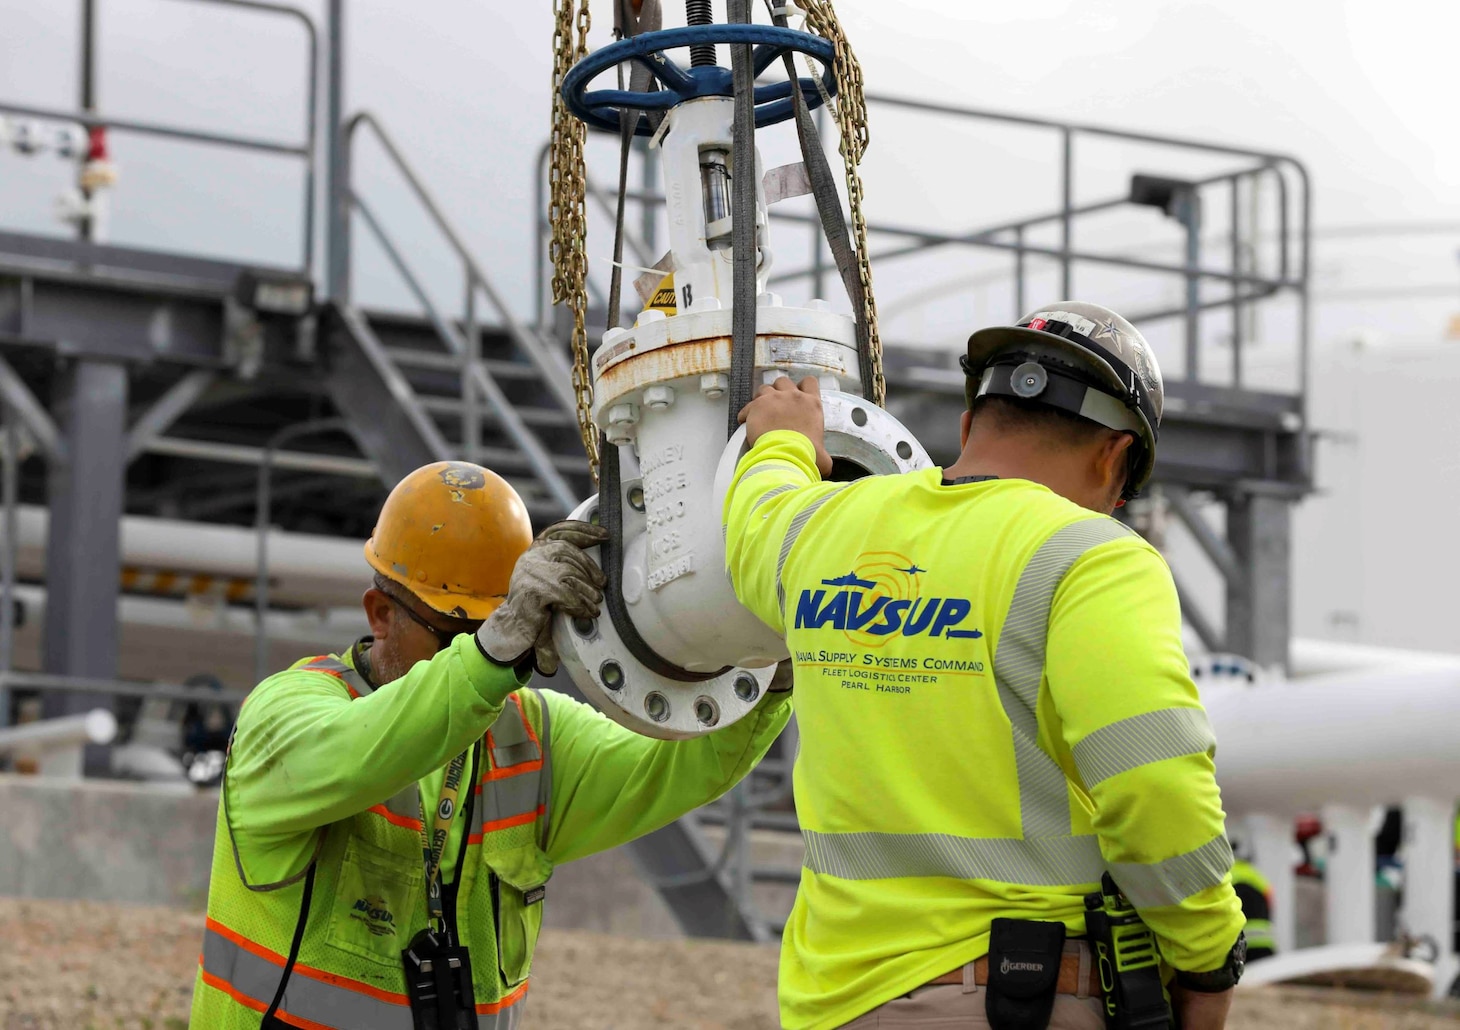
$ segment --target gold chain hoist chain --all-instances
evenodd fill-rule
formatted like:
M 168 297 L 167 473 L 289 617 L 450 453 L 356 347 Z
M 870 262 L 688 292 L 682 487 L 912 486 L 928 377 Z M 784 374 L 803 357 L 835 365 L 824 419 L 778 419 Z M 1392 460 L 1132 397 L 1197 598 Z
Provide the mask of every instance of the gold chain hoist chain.
M 873 403 L 884 407 L 886 390 L 882 350 L 867 242 L 867 227 L 863 209 L 863 187 L 858 167 L 870 141 L 861 69 L 829 0 L 796 0 L 796 5 L 805 13 L 807 29 L 832 43 L 835 53 L 835 74 L 839 98 L 832 106 L 840 137 L 839 150 L 843 158 L 863 299 L 862 317 L 867 329 Z
M 586 327 L 587 292 L 586 221 L 586 179 L 584 157 L 586 125 L 569 111 L 561 93 L 563 79 L 576 62 L 587 55 L 587 38 L 591 23 L 587 0 L 579 0 L 574 11 L 574 0 L 556 0 L 549 185 L 550 193 L 548 216 L 552 232 L 550 253 L 553 264 L 552 304 L 567 304 L 573 315 L 571 346 L 573 358 L 572 384 L 575 394 L 578 425 L 594 482 L 599 476 L 598 432 L 592 416 L 593 390 Z

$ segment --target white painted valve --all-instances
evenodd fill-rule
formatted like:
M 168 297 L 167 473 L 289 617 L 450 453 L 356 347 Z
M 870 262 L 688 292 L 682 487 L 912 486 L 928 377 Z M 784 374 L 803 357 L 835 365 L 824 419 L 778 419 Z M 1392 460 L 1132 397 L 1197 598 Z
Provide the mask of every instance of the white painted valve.
M 593 358 L 594 420 L 610 444 L 603 456 L 605 490 L 616 480 L 621 529 L 618 590 L 595 621 L 558 617 L 553 634 L 565 669 L 590 701 L 619 723 L 652 737 L 681 740 L 730 725 L 754 709 L 787 651 L 784 640 L 737 601 L 727 574 L 721 513 L 728 484 L 745 449 L 743 428 L 726 441 L 732 349 L 733 256 L 728 201 L 733 101 L 703 97 L 671 110 L 663 160 L 678 314 L 646 309 L 632 329 L 609 330 Z M 861 378 L 853 321 L 820 303 L 797 309 L 764 289 L 771 256 L 767 242 L 764 194 L 757 202 L 758 269 L 754 384 L 784 375 L 817 377 L 822 387 L 827 447 L 841 475 L 902 473 L 931 465 L 924 448 L 892 415 L 859 397 Z M 615 500 L 600 494 L 581 504 L 572 516 L 608 523 L 602 506 Z M 601 548 L 589 553 L 602 565 Z M 621 608 L 617 623 L 609 605 Z

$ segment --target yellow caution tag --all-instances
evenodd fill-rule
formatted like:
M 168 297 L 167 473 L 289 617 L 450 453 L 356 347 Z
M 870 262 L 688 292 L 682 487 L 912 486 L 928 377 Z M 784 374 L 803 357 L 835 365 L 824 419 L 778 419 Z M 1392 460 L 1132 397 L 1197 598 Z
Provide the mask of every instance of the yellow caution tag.
M 674 276 L 671 272 L 661 280 L 655 292 L 646 306 L 646 310 L 658 310 L 664 312 L 668 317 L 677 314 L 677 296 L 674 283 Z

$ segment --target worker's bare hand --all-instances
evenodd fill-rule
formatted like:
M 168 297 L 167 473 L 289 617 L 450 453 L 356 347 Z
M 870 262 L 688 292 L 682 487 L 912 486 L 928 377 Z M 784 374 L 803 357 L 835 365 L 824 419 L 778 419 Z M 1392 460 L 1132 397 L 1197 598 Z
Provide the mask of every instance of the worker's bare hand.
M 1228 1014 L 1232 1004 L 1234 992 L 1230 989 L 1219 993 L 1203 993 L 1186 990 L 1173 982 L 1171 990 L 1172 1001 L 1182 1030 L 1221 1030 L 1225 1027 Z
M 739 413 L 738 420 L 747 427 L 747 444 L 753 446 L 762 434 L 775 430 L 788 430 L 800 433 L 808 438 L 815 448 L 817 466 L 824 477 L 832 471 L 832 461 L 824 447 L 824 422 L 819 384 L 816 378 L 808 376 L 797 384 L 788 376 L 784 376 L 759 388 L 755 396 Z

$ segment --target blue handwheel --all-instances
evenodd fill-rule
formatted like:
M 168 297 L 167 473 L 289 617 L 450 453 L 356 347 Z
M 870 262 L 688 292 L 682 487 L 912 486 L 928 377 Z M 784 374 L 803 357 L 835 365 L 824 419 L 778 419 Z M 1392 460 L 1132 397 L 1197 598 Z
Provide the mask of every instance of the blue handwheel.
M 665 111 L 687 100 L 702 97 L 733 97 L 732 73 L 728 68 L 713 66 L 682 68 L 663 54 L 665 50 L 703 44 L 754 44 L 753 67 L 757 76 L 788 52 L 802 52 L 824 63 L 823 85 L 829 95 L 835 95 L 834 48 L 830 42 L 813 34 L 775 26 L 751 24 L 716 24 L 660 30 L 618 41 L 583 58 L 563 77 L 562 92 L 570 111 L 593 127 L 616 132 L 620 126 L 620 111 Z M 625 61 L 635 61 L 650 71 L 663 88 L 649 93 L 613 89 L 587 90 L 589 83 L 599 74 Z M 794 114 L 790 80 L 755 87 L 755 125 L 761 127 L 781 122 Z M 796 80 L 809 107 L 815 108 L 823 101 L 815 79 L 803 77 Z M 652 135 L 653 129 L 642 112 L 635 126 L 636 135 Z

